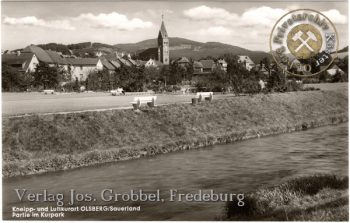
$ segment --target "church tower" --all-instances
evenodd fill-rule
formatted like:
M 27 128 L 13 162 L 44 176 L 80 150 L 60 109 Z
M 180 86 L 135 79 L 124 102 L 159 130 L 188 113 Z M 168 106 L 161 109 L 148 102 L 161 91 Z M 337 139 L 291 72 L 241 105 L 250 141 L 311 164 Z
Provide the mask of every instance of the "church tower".
M 164 64 L 165 65 L 169 65 L 169 40 L 168 36 L 164 23 L 163 18 L 163 14 L 162 16 L 162 22 L 161 27 L 159 31 L 158 38 L 158 60 Z

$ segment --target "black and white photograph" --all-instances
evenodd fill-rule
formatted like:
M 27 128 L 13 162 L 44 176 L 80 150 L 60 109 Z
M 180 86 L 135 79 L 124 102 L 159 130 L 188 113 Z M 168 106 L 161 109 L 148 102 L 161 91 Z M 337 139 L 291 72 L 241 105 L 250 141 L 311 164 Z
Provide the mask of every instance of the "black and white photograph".
M 245 0 L 181 1 L 159 0 L 101 0 L 1 0 L 1 103 L 2 221 L 231 221 L 306 221 L 349 222 L 349 154 L 348 113 L 349 25 L 348 0 Z

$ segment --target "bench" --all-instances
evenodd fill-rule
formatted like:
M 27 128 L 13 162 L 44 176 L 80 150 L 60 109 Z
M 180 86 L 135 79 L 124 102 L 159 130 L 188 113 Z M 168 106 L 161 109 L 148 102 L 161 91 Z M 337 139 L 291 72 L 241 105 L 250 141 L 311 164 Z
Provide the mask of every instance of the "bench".
M 135 110 L 139 109 L 139 107 L 143 104 L 148 103 L 146 104 L 150 107 L 154 107 L 155 105 L 155 101 L 156 103 L 157 96 L 144 96 L 142 97 L 134 97 L 134 98 L 133 102 L 131 102 L 133 106 L 133 107 Z
M 212 101 L 213 97 L 213 92 L 197 92 L 196 94 L 196 98 L 198 98 L 198 102 L 201 102 L 202 99 Z
M 55 91 L 53 90 L 43 90 L 43 91 L 45 95 L 48 94 L 54 94 Z

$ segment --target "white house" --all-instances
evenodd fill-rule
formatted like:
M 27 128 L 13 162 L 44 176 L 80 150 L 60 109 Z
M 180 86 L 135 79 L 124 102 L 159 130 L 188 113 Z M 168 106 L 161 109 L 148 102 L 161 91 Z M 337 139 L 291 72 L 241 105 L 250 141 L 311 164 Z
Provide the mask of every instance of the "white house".
M 242 55 L 241 56 L 237 56 L 239 57 L 238 59 L 238 63 L 242 63 L 247 70 L 250 71 L 255 65 L 255 63 L 248 57 L 250 56 L 246 56 Z
M 26 73 L 29 72 L 34 72 L 36 67 L 39 63 L 39 61 L 34 53 L 22 53 L 18 51 L 17 53 L 13 54 L 2 54 L 2 61 L 3 63 L 15 68 L 19 70 L 18 71 Z
M 217 62 L 219 66 L 219 68 L 225 71 L 226 73 L 227 69 L 227 65 L 228 65 L 226 61 L 223 59 L 219 59 Z
M 326 71 L 328 75 L 333 76 L 338 72 L 342 75 L 344 74 L 344 71 L 340 69 L 337 65 L 333 65 L 330 69 L 326 69 L 328 70 Z
M 68 69 L 68 64 L 64 57 L 58 52 L 50 50 L 45 50 L 39 47 L 34 45 L 30 45 L 23 49 L 22 53 L 34 53 L 38 60 L 39 61 L 49 65 L 51 67 L 55 67 L 57 66 L 66 70 Z
M 158 67 L 162 66 L 162 63 L 158 61 L 153 59 L 149 59 L 145 64 L 145 67 Z
M 65 59 L 67 60 L 70 72 L 72 76 L 73 81 L 77 79 L 80 81 L 85 81 L 88 76 L 91 72 L 95 72 L 101 70 L 103 70 L 103 65 L 100 59 L 98 58 L 69 58 Z

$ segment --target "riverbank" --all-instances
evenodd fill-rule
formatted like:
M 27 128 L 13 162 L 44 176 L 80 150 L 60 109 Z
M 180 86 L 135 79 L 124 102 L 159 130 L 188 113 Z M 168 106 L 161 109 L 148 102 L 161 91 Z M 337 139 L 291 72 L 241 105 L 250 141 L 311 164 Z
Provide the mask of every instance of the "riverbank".
M 99 112 L 56 114 L 42 116 L 37 115 L 13 118 L 3 118 L 3 177 L 9 177 L 69 169 L 102 163 L 139 158 L 143 156 L 149 156 L 176 151 L 200 148 L 215 144 L 232 142 L 257 137 L 301 130 L 325 125 L 341 123 L 348 120 L 347 112 L 348 104 L 346 93 L 327 91 L 313 91 L 311 92 L 294 92 L 279 94 L 259 95 L 219 99 L 194 106 L 187 104 L 176 104 L 151 108 L 142 108 L 140 112 L 135 112 L 131 110 L 115 110 Z
M 348 177 L 340 177 L 333 175 L 317 175 L 315 176 L 297 178 L 277 186 L 269 188 L 261 188 L 254 192 L 245 195 L 245 204 L 242 208 L 237 206 L 237 201 L 227 202 L 225 217 L 221 220 L 239 221 L 256 220 L 273 221 L 348 221 Z

